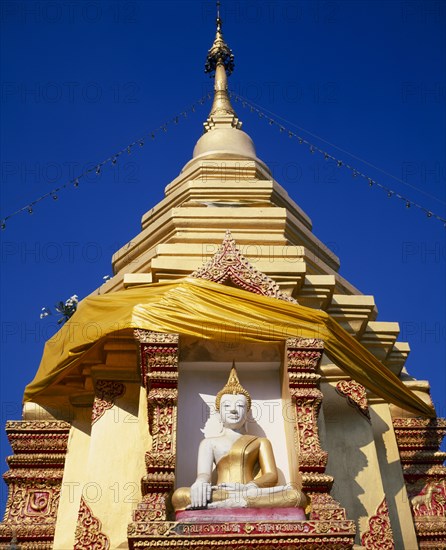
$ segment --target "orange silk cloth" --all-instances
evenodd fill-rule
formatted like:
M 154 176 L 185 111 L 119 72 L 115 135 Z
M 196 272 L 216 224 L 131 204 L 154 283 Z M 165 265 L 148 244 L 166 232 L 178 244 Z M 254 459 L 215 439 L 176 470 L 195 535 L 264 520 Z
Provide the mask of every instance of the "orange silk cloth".
M 79 362 L 86 351 L 101 338 L 128 328 L 137 328 L 168 333 L 176 333 L 223 341 L 282 341 L 293 337 L 316 338 L 324 341 L 326 354 L 349 376 L 386 401 L 423 416 L 435 417 L 435 411 L 407 388 L 391 371 L 325 312 L 200 279 L 188 278 L 169 283 L 157 283 L 84 299 L 71 319 L 46 343 L 41 363 L 34 379 L 25 389 L 24 401 L 38 401 L 38 395 L 60 378 L 62 374 Z

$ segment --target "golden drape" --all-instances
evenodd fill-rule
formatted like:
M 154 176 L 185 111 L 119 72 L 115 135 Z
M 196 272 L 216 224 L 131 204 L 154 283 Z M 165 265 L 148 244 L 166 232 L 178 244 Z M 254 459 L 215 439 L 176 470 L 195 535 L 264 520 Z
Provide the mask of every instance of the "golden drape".
M 41 363 L 34 380 L 26 387 L 24 401 L 32 401 L 47 387 L 57 380 L 60 374 L 77 360 L 92 345 L 106 335 L 128 328 L 140 328 L 154 331 L 177 333 L 224 341 L 280 341 L 292 337 L 318 338 L 324 341 L 326 351 L 330 358 L 351 377 L 382 398 L 412 412 L 425 416 L 435 416 L 434 410 L 415 395 L 385 366 L 326 313 L 273 298 L 261 296 L 242 290 L 199 279 L 188 278 L 169 283 L 157 283 L 84 299 L 71 319 L 46 343 Z

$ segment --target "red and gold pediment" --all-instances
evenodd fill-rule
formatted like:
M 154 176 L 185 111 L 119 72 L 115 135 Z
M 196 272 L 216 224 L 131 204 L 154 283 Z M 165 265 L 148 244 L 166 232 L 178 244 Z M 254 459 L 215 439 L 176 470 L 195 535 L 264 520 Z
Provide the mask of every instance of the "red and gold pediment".
M 193 273 L 191 277 L 210 281 L 238 288 L 261 295 L 280 299 L 293 303 L 298 303 L 295 299 L 280 290 L 279 285 L 272 279 L 254 267 L 244 256 L 238 248 L 230 230 L 227 229 L 223 242 L 211 259 Z

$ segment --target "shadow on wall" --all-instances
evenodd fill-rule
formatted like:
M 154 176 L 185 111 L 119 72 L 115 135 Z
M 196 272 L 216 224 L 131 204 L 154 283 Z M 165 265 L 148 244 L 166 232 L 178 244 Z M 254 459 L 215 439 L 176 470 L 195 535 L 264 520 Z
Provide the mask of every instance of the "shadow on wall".
M 369 465 L 368 458 L 362 450 L 373 441 L 373 434 L 371 425 L 365 417 L 352 407 L 348 405 L 347 400 L 340 396 L 333 387 L 328 384 L 322 384 L 321 389 L 324 395 L 321 419 L 323 415 L 325 425 L 321 430 L 321 448 L 329 453 L 326 474 L 333 476 L 335 481 L 330 495 L 346 509 L 348 519 L 356 521 L 358 527 L 359 518 L 370 516 L 363 503 L 365 491 L 357 481 L 358 477 Z M 359 527 L 357 531 L 356 542 L 360 544 Z

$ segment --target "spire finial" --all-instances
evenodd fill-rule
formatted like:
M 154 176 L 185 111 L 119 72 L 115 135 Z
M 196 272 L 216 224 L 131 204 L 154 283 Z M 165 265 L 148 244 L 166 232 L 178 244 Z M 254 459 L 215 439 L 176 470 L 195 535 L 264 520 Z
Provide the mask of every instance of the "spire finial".
M 234 71 L 234 57 L 232 51 L 224 40 L 222 33 L 222 21 L 220 17 L 220 0 L 217 0 L 216 36 L 212 46 L 208 52 L 205 67 L 205 72 L 210 73 L 210 77 L 214 76 L 216 69 L 219 64 L 223 65 L 228 76 Z
M 217 9 L 216 28 L 216 35 L 212 46 L 208 52 L 205 65 L 205 72 L 210 74 L 214 79 L 214 99 L 211 112 L 205 124 L 205 132 L 215 127 L 215 117 L 220 115 L 226 118 L 220 122 L 233 127 L 240 128 L 241 124 L 238 119 L 229 99 L 228 90 L 227 77 L 234 71 L 234 56 L 231 50 L 224 40 L 222 33 L 222 21 L 220 17 L 220 0 L 217 0 L 216 5 Z

